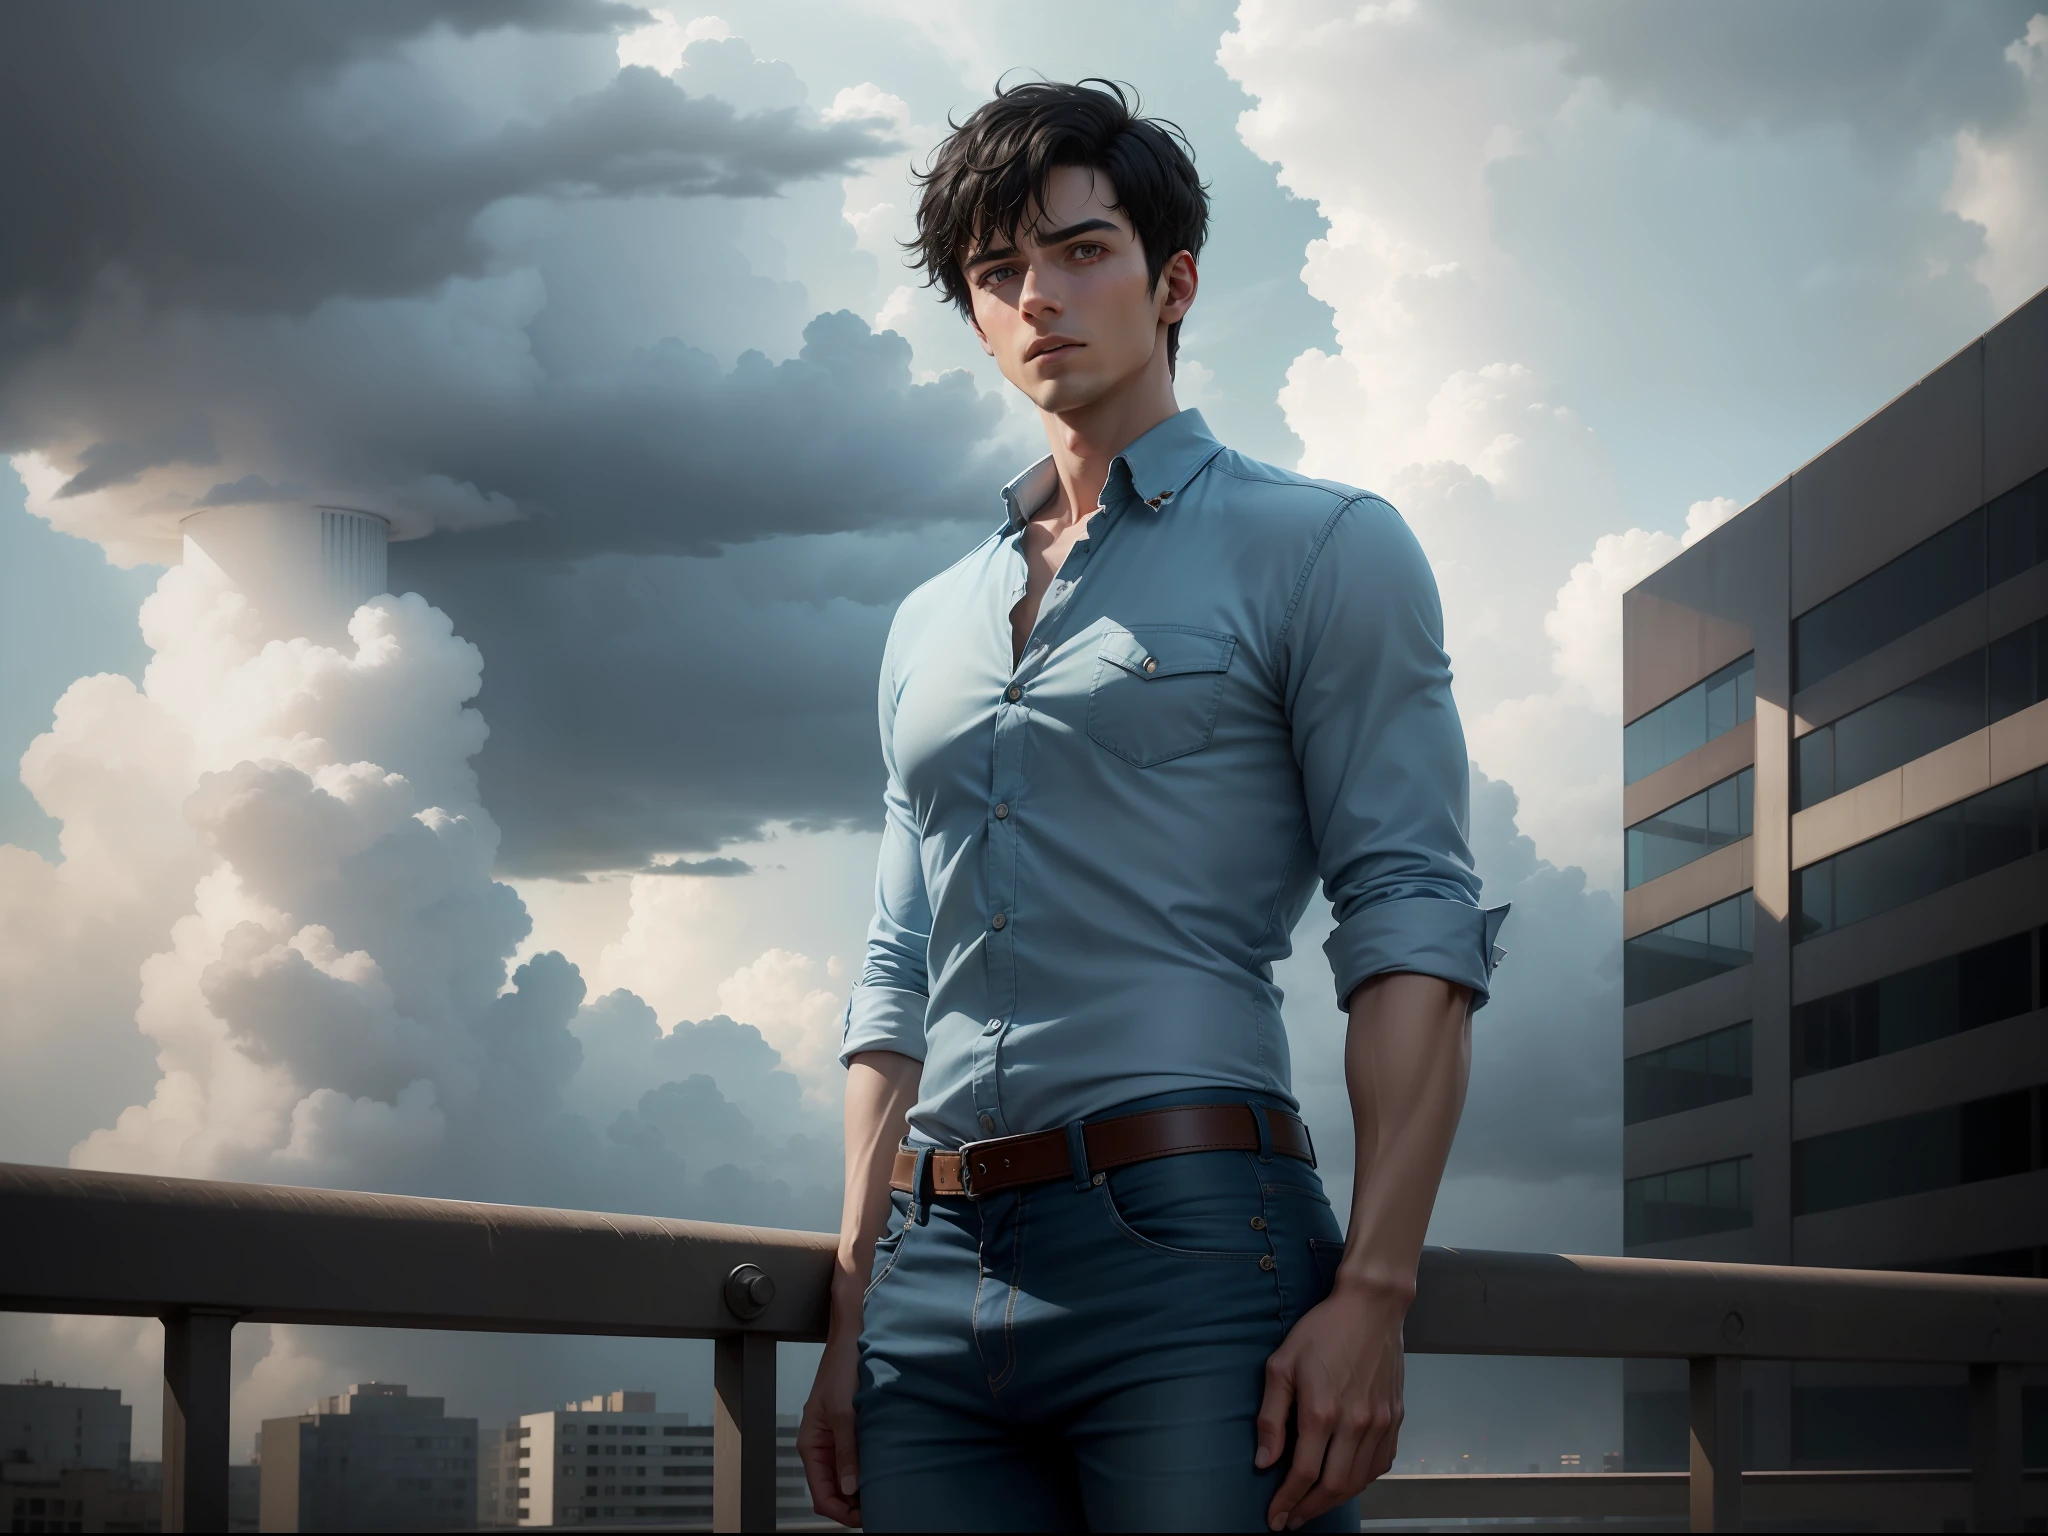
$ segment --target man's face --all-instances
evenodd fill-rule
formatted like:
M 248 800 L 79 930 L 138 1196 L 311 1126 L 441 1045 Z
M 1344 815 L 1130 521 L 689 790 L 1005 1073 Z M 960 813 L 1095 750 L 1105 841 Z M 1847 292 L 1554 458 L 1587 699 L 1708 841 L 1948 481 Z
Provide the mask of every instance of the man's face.
M 1194 298 L 1193 259 L 1179 252 L 1155 289 L 1148 275 L 1146 254 L 1127 217 L 1111 205 L 1116 193 L 1105 173 L 1071 165 L 1052 171 L 1042 204 L 1013 236 L 987 235 L 963 260 L 976 332 L 1006 378 L 1044 411 L 1060 413 L 1086 408 L 1144 370 L 1165 348 L 1164 326 L 1180 319 Z

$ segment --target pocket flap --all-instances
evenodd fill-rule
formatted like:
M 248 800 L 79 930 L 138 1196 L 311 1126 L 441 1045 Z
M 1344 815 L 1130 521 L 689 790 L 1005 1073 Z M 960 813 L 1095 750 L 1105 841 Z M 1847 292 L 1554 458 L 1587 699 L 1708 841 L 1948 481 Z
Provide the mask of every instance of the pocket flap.
M 1236 644 L 1234 636 L 1181 626 L 1159 625 L 1138 625 L 1106 634 L 1099 655 L 1138 678 L 1148 680 L 1185 674 L 1227 672 Z

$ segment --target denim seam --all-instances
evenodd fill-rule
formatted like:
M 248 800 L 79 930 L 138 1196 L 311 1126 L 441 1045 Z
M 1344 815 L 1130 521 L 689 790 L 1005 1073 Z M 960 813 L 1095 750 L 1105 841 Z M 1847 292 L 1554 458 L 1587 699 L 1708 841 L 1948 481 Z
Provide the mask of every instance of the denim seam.
M 992 1396 L 1008 1385 L 1016 1371 L 1019 1357 L 1015 1341 L 1015 1315 L 1020 1292 L 1023 1261 L 1022 1251 L 1028 1226 L 1028 1200 L 1021 1194 L 1017 1202 L 1013 1268 L 1005 1309 L 1003 1331 L 1005 1354 L 1005 1366 L 1000 1376 L 991 1382 Z

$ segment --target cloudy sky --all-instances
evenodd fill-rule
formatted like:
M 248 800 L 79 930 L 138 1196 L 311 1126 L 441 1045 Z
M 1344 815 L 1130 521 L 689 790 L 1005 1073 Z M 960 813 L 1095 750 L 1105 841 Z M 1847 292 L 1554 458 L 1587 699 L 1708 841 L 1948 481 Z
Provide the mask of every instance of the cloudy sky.
M 980 537 L 1002 482 L 1042 447 L 956 318 L 903 271 L 910 165 L 1007 70 L 1123 78 L 1192 137 L 1216 204 L 1202 297 L 1183 334 L 1182 397 L 1241 449 L 1383 492 L 1411 519 L 1437 567 L 1475 764 L 1474 840 L 1490 895 L 1517 908 L 1434 1238 L 1472 1245 L 1599 1251 L 1619 1242 L 1619 593 L 2048 283 L 2048 19 L 2029 4 L 1318 3 L 1039 4 L 1026 19 L 895 0 L 645 10 L 593 0 L 7 9 L 0 39 L 0 454 L 0 756 L 21 769 L 0 777 L 0 1158 L 829 1226 L 836 1210 L 837 1018 L 865 922 L 878 792 L 871 681 L 894 603 Z M 655 1375 L 683 1407 L 704 1385 L 697 1355 L 244 1328 L 237 1429 L 366 1375 L 405 1375 L 490 1417 Z M 237 595 L 179 561 L 178 520 L 207 506 L 329 500 L 393 519 L 392 589 L 339 648 L 274 635 Z M 1407 1455 L 1491 1447 L 1497 1463 L 1614 1448 L 1615 1406 L 1598 1373 L 1545 1377 L 1418 1371 Z M 122 1383 L 155 1441 L 154 1325 L 0 1320 L 0 1369 Z M 1283 975 L 1310 1117 L 1343 1124 L 1315 910 Z

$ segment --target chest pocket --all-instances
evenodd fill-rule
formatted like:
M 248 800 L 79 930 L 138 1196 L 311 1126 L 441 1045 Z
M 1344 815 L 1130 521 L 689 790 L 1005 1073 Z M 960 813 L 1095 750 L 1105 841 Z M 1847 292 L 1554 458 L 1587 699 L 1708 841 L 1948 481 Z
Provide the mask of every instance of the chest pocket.
M 1173 625 L 1137 625 L 1110 632 L 1101 643 L 1087 714 L 1087 733 L 1097 744 L 1138 767 L 1148 767 L 1204 749 L 1212 737 L 1225 678 L 1234 653 L 1235 637 L 1220 633 Z

